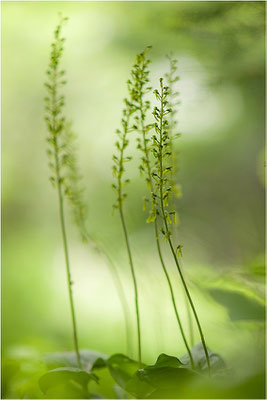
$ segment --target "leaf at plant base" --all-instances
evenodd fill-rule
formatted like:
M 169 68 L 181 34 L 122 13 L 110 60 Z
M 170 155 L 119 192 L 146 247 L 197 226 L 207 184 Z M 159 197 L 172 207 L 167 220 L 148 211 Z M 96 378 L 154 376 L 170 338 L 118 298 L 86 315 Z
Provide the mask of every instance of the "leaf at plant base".
M 108 368 L 107 366 L 104 368 L 99 368 L 96 370 L 91 370 L 96 373 L 99 379 L 98 383 L 94 382 L 90 382 L 90 392 L 96 393 L 96 394 L 101 396 L 102 397 L 109 399 L 117 398 L 115 391 L 114 384 L 115 383 L 113 378 L 110 373 Z
M 122 388 L 119 385 L 115 384 L 114 387 L 114 391 L 117 399 L 127 399 L 131 398 L 127 392 Z
M 149 365 L 145 367 L 146 370 L 150 370 L 168 367 L 171 368 L 179 368 L 183 365 L 181 361 L 176 357 L 167 355 L 163 353 L 159 355 L 155 364 L 153 365 Z
M 135 397 L 140 399 L 145 398 L 146 398 L 155 391 L 155 388 L 148 383 L 144 380 L 143 381 L 142 376 L 139 376 L 138 371 L 137 371 L 130 380 L 129 379 L 125 386 L 125 391 L 129 393 Z
M 166 390 L 174 392 L 177 397 L 177 390 L 183 385 L 195 377 L 196 374 L 192 371 L 186 368 L 182 368 L 182 364 L 178 358 L 164 354 L 161 354 L 154 365 L 149 365 L 137 371 L 131 380 L 129 380 L 125 389 L 135 396 L 139 398 L 157 398 L 157 396 L 164 396 L 164 392 L 166 395 Z
M 138 369 L 140 367 L 139 363 L 122 354 L 116 354 L 112 356 L 107 360 L 107 363 L 110 373 L 116 382 L 124 389 L 126 384 L 135 373 Z M 141 363 L 141 367 L 145 366 Z
M 45 354 L 43 358 L 45 363 L 49 369 L 53 368 L 62 367 L 71 367 L 78 368 L 76 353 L 74 352 L 57 352 L 55 353 L 51 353 Z M 88 350 L 84 349 L 79 351 L 81 360 L 82 368 L 87 371 L 91 370 L 94 363 L 98 358 L 102 358 L 104 360 L 108 358 L 108 356 L 99 352 L 92 350 Z
M 245 320 L 264 320 L 265 316 L 265 309 L 264 304 L 258 301 L 254 298 L 246 295 L 243 293 L 230 290 L 224 290 L 215 288 L 217 289 L 209 289 L 209 292 L 215 301 L 227 308 L 230 317 L 232 321 Z
M 205 353 L 203 346 L 201 342 L 199 342 L 193 347 L 192 347 L 191 351 L 194 361 L 196 368 L 201 371 L 204 371 L 208 369 L 207 361 Z M 208 349 L 207 348 L 209 357 L 210 365 L 212 369 L 213 373 L 222 371 L 226 369 L 226 367 L 225 363 L 221 357 L 217 354 L 213 353 Z M 184 365 L 184 367 L 189 368 L 190 368 L 191 364 L 190 359 L 188 353 L 184 354 L 181 358 L 180 356 L 180 360 Z
M 102 358 L 103 357 L 100 357 L 96 359 L 93 364 L 91 370 L 106 368 L 108 366 L 107 364 L 107 360 Z
M 43 375 L 39 380 L 39 385 L 44 394 L 50 389 L 56 387 L 60 385 L 68 384 L 73 382 L 83 387 L 87 385 L 90 380 L 99 381 L 96 375 L 90 372 L 85 371 L 77 368 L 70 368 L 64 367 L 66 368 L 59 368 L 49 371 Z
M 92 393 L 91 391 L 90 396 L 90 398 L 93 399 L 104 399 L 106 398 L 96 393 Z
M 91 398 L 91 396 L 88 391 L 88 390 L 83 389 L 77 385 L 76 387 L 75 384 L 71 383 L 64 383 L 56 386 L 50 387 L 47 391 L 44 396 L 37 398 L 54 399 L 87 399 Z

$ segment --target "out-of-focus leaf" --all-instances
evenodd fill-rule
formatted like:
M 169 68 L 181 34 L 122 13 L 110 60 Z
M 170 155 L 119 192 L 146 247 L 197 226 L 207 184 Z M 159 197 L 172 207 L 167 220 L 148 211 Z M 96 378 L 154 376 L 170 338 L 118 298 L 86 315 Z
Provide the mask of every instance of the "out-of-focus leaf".
M 263 321 L 265 317 L 265 309 L 264 305 L 255 299 L 251 297 L 246 296 L 244 293 L 219 289 L 209 289 L 209 292 L 215 301 L 227 308 L 230 317 L 233 321 L 244 320 L 258 320 Z
M 163 368 L 167 367 L 172 368 L 179 368 L 182 366 L 182 362 L 177 358 L 173 356 L 171 356 L 167 355 L 163 353 L 159 355 L 155 364 L 153 365 L 149 365 L 145 367 L 146 370 L 150 370 Z
M 129 380 L 126 386 L 127 391 L 139 398 L 161 398 L 166 396 L 166 391 L 170 390 L 174 392 L 177 397 L 177 391 L 181 385 L 188 384 L 189 380 L 194 379 L 196 374 L 192 371 L 185 368 L 181 368 L 182 364 L 178 358 L 164 354 L 161 354 L 154 365 L 149 365 L 137 371 L 131 380 Z
M 207 361 L 203 346 L 201 342 L 199 342 L 193 347 L 192 347 L 191 351 L 194 361 L 196 368 L 201 371 L 204 371 L 208 369 Z M 211 368 L 213 373 L 217 373 L 221 371 L 225 371 L 226 367 L 225 363 L 221 357 L 217 354 L 213 353 L 208 349 L 207 348 L 208 352 L 209 358 Z M 190 359 L 188 353 L 187 353 L 180 357 L 180 361 L 184 364 L 185 367 L 190 368 L 191 364 Z
M 63 384 L 60 384 L 56 386 L 54 386 L 48 389 L 43 398 L 48 399 L 87 399 L 91 398 L 89 392 L 78 387 L 71 383 L 67 383 Z
M 91 369 L 93 370 L 98 369 L 106 368 L 107 366 L 107 360 L 102 358 L 103 357 L 100 357 L 96 359 L 93 364 Z
M 58 368 L 47 372 L 39 379 L 39 383 L 41 390 L 45 393 L 50 389 L 56 387 L 60 385 L 64 385 L 74 383 L 75 385 L 79 384 L 81 388 L 85 388 L 90 380 L 99 381 L 96 375 L 90 372 L 85 371 L 77 368 L 70 368 L 64 367 L 66 368 Z
M 5 394 L 8 386 L 19 372 L 20 370 L 20 364 L 17 360 L 11 359 L 3 359 L 2 362 L 2 395 Z
M 114 390 L 116 397 L 116 398 L 121 399 L 129 399 L 129 394 L 122 388 L 118 385 L 116 385 L 118 384 L 114 385 Z
M 94 382 L 90 382 L 90 391 L 99 395 L 105 398 L 111 399 L 112 398 L 116 398 L 114 384 L 115 383 L 113 377 L 112 377 L 108 368 L 106 364 L 104 368 L 92 369 L 92 371 L 96 373 L 99 379 L 98 383 Z
M 107 364 L 111 374 L 115 381 L 124 389 L 126 384 L 139 368 L 139 363 L 122 354 L 116 354 L 112 356 L 107 360 Z M 142 367 L 145 365 L 143 364 L 140 366 Z
M 58 352 L 56 353 L 49 353 L 44 355 L 44 361 L 49 369 L 60 367 L 71 367 L 78 368 L 76 354 L 75 352 Z M 92 350 L 88 350 L 84 349 L 79 351 L 81 360 L 82 368 L 87 371 L 91 370 L 92 367 L 95 361 L 99 358 L 104 360 L 108 358 L 108 356 L 99 352 Z
M 94 363 L 92 367 L 92 371 L 97 371 L 97 374 L 100 375 L 102 370 L 106 368 L 109 372 L 109 374 L 122 389 L 125 389 L 127 383 L 132 377 L 139 368 L 139 363 L 122 354 L 115 354 L 106 360 L 100 357 Z M 112 389 L 114 392 L 114 385 L 112 385 Z M 100 377 L 100 387 L 101 385 L 101 375 Z M 144 364 L 141 364 L 141 367 L 144 367 Z M 103 378 L 106 380 L 106 377 Z
M 98 394 L 94 393 L 91 392 L 90 394 L 90 398 L 95 399 L 103 399 L 106 398 Z
M 129 379 L 125 386 L 125 390 L 132 395 L 137 398 L 146 398 L 152 393 L 155 391 L 155 388 L 145 381 L 142 376 L 137 373 L 138 371 L 133 375 L 133 377 Z

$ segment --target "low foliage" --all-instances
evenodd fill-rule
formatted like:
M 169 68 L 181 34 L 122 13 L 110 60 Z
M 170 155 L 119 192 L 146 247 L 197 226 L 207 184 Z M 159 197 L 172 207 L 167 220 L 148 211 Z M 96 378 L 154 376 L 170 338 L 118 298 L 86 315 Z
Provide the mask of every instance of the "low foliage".
M 116 353 L 109 355 L 86 349 L 79 349 L 69 260 L 64 208 L 65 200 L 70 203 L 76 224 L 79 228 L 83 239 L 92 243 L 100 254 L 105 257 L 115 278 L 124 313 L 127 340 L 130 344 L 129 316 L 128 305 L 122 282 L 107 252 L 88 233 L 86 227 L 86 207 L 75 145 L 76 136 L 63 114 L 65 99 L 61 88 L 67 83 L 63 78 L 65 71 L 60 68 L 64 40 L 61 35 L 62 26 L 66 19 L 61 20 L 54 33 L 47 75 L 48 80 L 45 84 L 48 95 L 45 99 L 49 166 L 51 171 L 50 181 L 57 190 L 59 202 L 59 217 L 63 240 L 74 344 L 74 351 L 46 354 L 32 364 L 27 359 L 28 365 L 25 369 L 23 364 L 11 358 L 4 360 L 5 383 L 19 376 L 20 386 L 12 393 L 13 399 L 17 395 L 22 398 L 66 399 L 71 398 L 85 399 L 94 398 L 154 399 L 211 398 L 245 398 L 250 395 L 252 386 L 258 398 L 264 397 L 263 379 L 262 372 L 255 371 L 248 379 L 235 376 L 220 355 L 212 352 L 207 346 L 198 314 L 187 285 L 184 272 L 181 268 L 182 244 L 177 245 L 173 227 L 176 223 L 176 199 L 182 194 L 176 181 L 177 157 L 174 146 L 174 139 L 179 136 L 175 131 L 177 122 L 175 118 L 178 101 L 174 86 L 177 81 L 177 60 L 170 58 L 170 71 L 165 74 L 167 85 L 163 78 L 159 78 L 159 88 L 153 90 L 150 84 L 149 60 L 147 56 L 151 46 L 138 54 L 127 82 L 128 98 L 124 99 L 124 107 L 122 111 L 121 128 L 116 131 L 117 139 L 115 144 L 116 152 L 113 156 L 113 174 L 116 182 L 112 185 L 116 195 L 114 210 L 118 212 L 121 222 L 134 290 L 137 349 L 136 359 L 131 359 L 129 355 Z M 126 188 L 130 181 L 126 176 L 128 162 L 132 160 L 132 156 L 129 152 L 129 140 L 134 137 L 137 141 L 137 147 L 141 154 L 139 168 L 140 174 L 146 181 L 148 193 L 144 193 L 145 201 L 145 209 L 150 205 L 146 222 L 151 223 L 154 229 L 153 233 L 158 256 L 167 282 L 179 331 L 187 352 L 179 357 L 161 353 L 152 364 L 145 363 L 142 356 L 141 315 L 142 311 L 139 302 L 139 290 L 134 263 L 134 257 L 130 243 L 130 237 L 124 210 L 126 206 L 127 193 Z M 240 318 L 239 301 L 247 306 L 241 318 L 263 320 L 263 302 L 239 292 L 218 288 L 207 288 L 207 292 L 219 303 L 229 308 L 230 319 L 236 320 Z M 176 267 L 188 308 L 190 324 L 193 315 L 200 337 L 200 342 L 190 347 L 176 303 L 173 284 L 167 269 L 162 250 L 163 246 L 168 250 Z M 145 97 L 153 92 L 155 97 L 155 106 L 151 109 L 151 102 Z M 237 309 L 230 309 L 227 298 L 237 304 Z M 154 123 L 148 122 L 149 118 L 154 118 Z

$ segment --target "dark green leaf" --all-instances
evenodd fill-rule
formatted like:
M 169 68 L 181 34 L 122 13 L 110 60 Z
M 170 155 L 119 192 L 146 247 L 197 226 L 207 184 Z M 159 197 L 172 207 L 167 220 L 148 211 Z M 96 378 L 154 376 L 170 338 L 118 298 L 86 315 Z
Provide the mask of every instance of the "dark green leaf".
M 123 388 L 125 388 L 125 385 L 138 369 L 140 367 L 139 366 L 138 362 L 133 360 L 126 356 L 122 354 L 116 354 L 112 356 L 107 360 L 107 364 L 111 374 L 115 381 Z
M 83 387 L 88 384 L 89 381 L 92 380 L 97 382 L 99 380 L 95 374 L 76 368 L 70 368 L 64 367 L 66 368 L 59 368 L 49 371 L 42 376 L 39 380 L 39 385 L 44 394 L 50 389 L 58 386 L 59 385 L 64 385 L 73 382 L 77 383 Z
M 133 395 L 139 398 L 146 398 L 151 396 L 151 398 L 160 398 L 166 394 L 166 390 L 171 390 L 175 392 L 175 396 L 177 396 L 177 390 L 189 381 L 195 378 L 196 374 L 192 371 L 183 367 L 182 363 L 178 358 L 164 354 L 161 354 L 154 365 L 149 365 L 137 371 L 131 380 L 129 380 L 126 386 L 126 390 Z
M 223 306 L 227 308 L 230 317 L 233 321 L 244 320 L 264 320 L 265 316 L 265 308 L 263 304 L 251 297 L 247 296 L 241 292 L 237 292 L 229 290 L 215 289 L 209 289 L 209 292 L 214 299 Z

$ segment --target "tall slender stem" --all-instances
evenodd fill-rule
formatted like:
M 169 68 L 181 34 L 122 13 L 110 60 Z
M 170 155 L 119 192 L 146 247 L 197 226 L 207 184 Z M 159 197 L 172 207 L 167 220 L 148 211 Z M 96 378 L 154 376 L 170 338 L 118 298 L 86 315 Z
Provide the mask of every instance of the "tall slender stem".
M 185 335 L 179 315 L 177 308 L 173 289 L 170 278 L 168 273 L 163 259 L 161 250 L 158 235 L 159 237 L 157 224 L 155 221 L 154 224 L 156 239 L 157 248 L 162 267 L 167 280 L 170 292 L 172 302 L 176 317 L 181 333 L 183 340 L 189 355 L 192 368 L 194 368 L 194 362 L 192 354 L 190 348 L 186 339 Z
M 123 201 L 127 195 L 122 192 L 122 186 L 130 180 L 122 181 L 122 177 L 124 170 L 124 164 L 125 160 L 124 155 L 124 151 L 128 144 L 128 141 L 126 137 L 129 130 L 129 123 L 131 112 L 130 103 L 125 99 L 126 107 L 124 110 L 124 115 L 127 119 L 122 118 L 123 132 L 121 135 L 121 146 L 117 141 L 117 146 L 120 151 L 120 156 L 118 160 L 117 156 L 115 159 L 118 164 L 118 170 L 116 166 L 117 176 L 117 186 L 118 196 L 117 203 L 116 207 L 118 208 L 122 225 L 125 240 L 128 256 L 131 273 L 133 282 L 135 299 L 135 306 L 137 329 L 138 351 L 138 359 L 140 367 L 142 363 L 141 340 L 141 333 L 140 318 L 139 307 L 138 290 L 136 277 L 133 262 L 129 241 L 123 210 Z
M 190 294 L 185 281 L 182 271 L 180 267 L 176 253 L 173 247 L 172 241 L 169 234 L 168 237 L 168 242 L 177 268 L 184 288 L 194 315 L 198 328 L 202 343 L 206 358 L 209 372 L 210 375 L 210 362 L 207 348 L 204 336 L 200 323 L 197 313 Z M 160 155 L 159 154 L 160 166 L 160 177 L 159 175 L 160 183 L 160 203 L 162 215 L 166 232 L 170 231 L 169 230 L 167 221 L 163 201 L 163 165 L 162 156 L 163 140 L 162 136 L 163 132 L 163 118 L 164 112 L 163 99 L 163 89 L 162 87 L 161 99 L 160 122 L 160 129 L 159 127 L 160 137 L 159 149 Z
M 194 368 L 194 363 L 191 351 L 187 341 L 178 311 L 175 300 L 174 293 L 171 281 L 166 267 L 163 258 L 160 245 L 159 238 L 159 232 L 157 218 L 155 218 L 154 223 L 154 229 L 155 233 L 156 243 L 157 250 L 159 257 L 168 285 L 170 291 L 171 299 L 173 306 L 178 325 L 186 348 L 188 352 L 190 359 L 192 368 Z M 146 161 L 148 179 L 151 190 L 151 193 L 153 193 L 153 183 L 151 175 L 151 170 L 149 157 L 145 133 L 144 121 L 145 117 L 143 113 L 143 104 L 142 100 L 141 91 L 140 92 L 139 100 L 140 108 L 139 106 L 140 111 L 141 131 L 142 131 L 143 143 Z M 152 197 L 151 203 L 154 208 L 154 202 Z
M 142 361 L 141 342 L 141 329 L 140 324 L 139 303 L 138 294 L 137 283 L 132 258 L 129 242 L 127 230 L 125 222 L 124 215 L 122 208 L 122 204 L 119 210 L 124 234 L 126 244 L 129 261 L 134 287 L 135 299 L 136 318 L 137 326 L 138 348 L 138 361 L 141 366 Z
M 64 205 L 62 191 L 61 180 L 59 170 L 59 162 L 58 158 L 57 143 L 55 139 L 55 159 L 56 175 L 58 195 L 60 220 L 62 235 L 64 249 L 65 261 L 67 277 L 68 289 L 69 297 L 71 312 L 73 332 L 73 337 L 76 356 L 78 366 L 80 369 L 82 368 L 80 356 L 79 352 L 77 331 L 75 314 L 73 297 L 71 284 L 72 285 L 68 249 L 66 232 L 64 214 Z
M 197 313 L 190 294 L 188 289 L 180 267 L 176 253 L 175 253 L 171 239 L 169 238 L 168 240 L 175 262 L 184 288 L 194 315 L 198 328 L 206 358 L 209 372 L 210 374 L 210 362 L 207 348 L 203 332 L 200 323 Z M 166 217 L 164 217 L 164 222 L 166 228 L 167 220 L 166 222 Z
M 177 111 L 178 110 L 174 110 L 175 104 L 174 98 L 178 95 L 178 93 L 174 93 L 173 88 L 173 83 L 177 81 L 180 77 L 174 75 L 177 69 L 176 65 L 177 61 L 170 56 L 168 58 L 170 62 L 170 72 L 165 74 L 169 88 L 169 98 L 173 98 L 173 103 L 170 103 L 171 111 L 168 120 L 170 141 L 169 142 L 169 146 L 171 154 L 171 167 L 172 165 L 171 174 L 171 183 L 174 187 L 175 183 L 176 160 L 176 156 L 174 151 L 173 140 L 174 139 L 173 134 L 173 129 L 177 122 L 175 121 L 174 116 Z M 188 321 L 188 325 L 189 331 L 191 348 L 194 344 L 194 340 L 193 329 L 191 311 L 189 302 L 185 292 L 184 293 L 185 301 L 185 305 L 187 313 Z M 172 234 L 175 243 L 176 234 L 176 230 L 174 229 L 175 223 L 172 229 Z M 174 196 L 172 196 L 169 203 L 172 209 L 172 202 L 174 206 Z M 178 104 L 176 100 L 176 105 Z
M 62 115 L 62 108 L 64 104 L 64 95 L 59 95 L 58 91 L 60 87 L 66 83 L 66 81 L 60 79 L 65 74 L 63 70 L 59 71 L 59 64 L 62 56 L 64 39 L 60 35 L 63 22 L 67 19 L 62 17 L 54 33 L 54 40 L 51 45 L 52 49 L 50 55 L 50 60 L 47 72 L 49 82 L 45 82 L 48 92 L 48 97 L 45 98 L 46 106 L 46 114 L 45 119 L 47 123 L 48 130 L 50 134 L 47 140 L 53 150 L 48 149 L 48 155 L 53 158 L 54 163 L 50 161 L 49 166 L 52 168 L 53 174 L 50 179 L 57 189 L 58 194 L 60 222 L 63 242 L 68 289 L 71 312 L 74 344 L 78 367 L 82 368 L 78 345 L 78 341 L 72 290 L 71 284 L 72 286 L 68 250 L 67 239 L 64 216 L 64 201 L 62 188 L 63 180 L 61 173 L 62 161 L 64 154 L 62 156 L 62 136 L 63 132 L 66 128 L 65 118 Z

